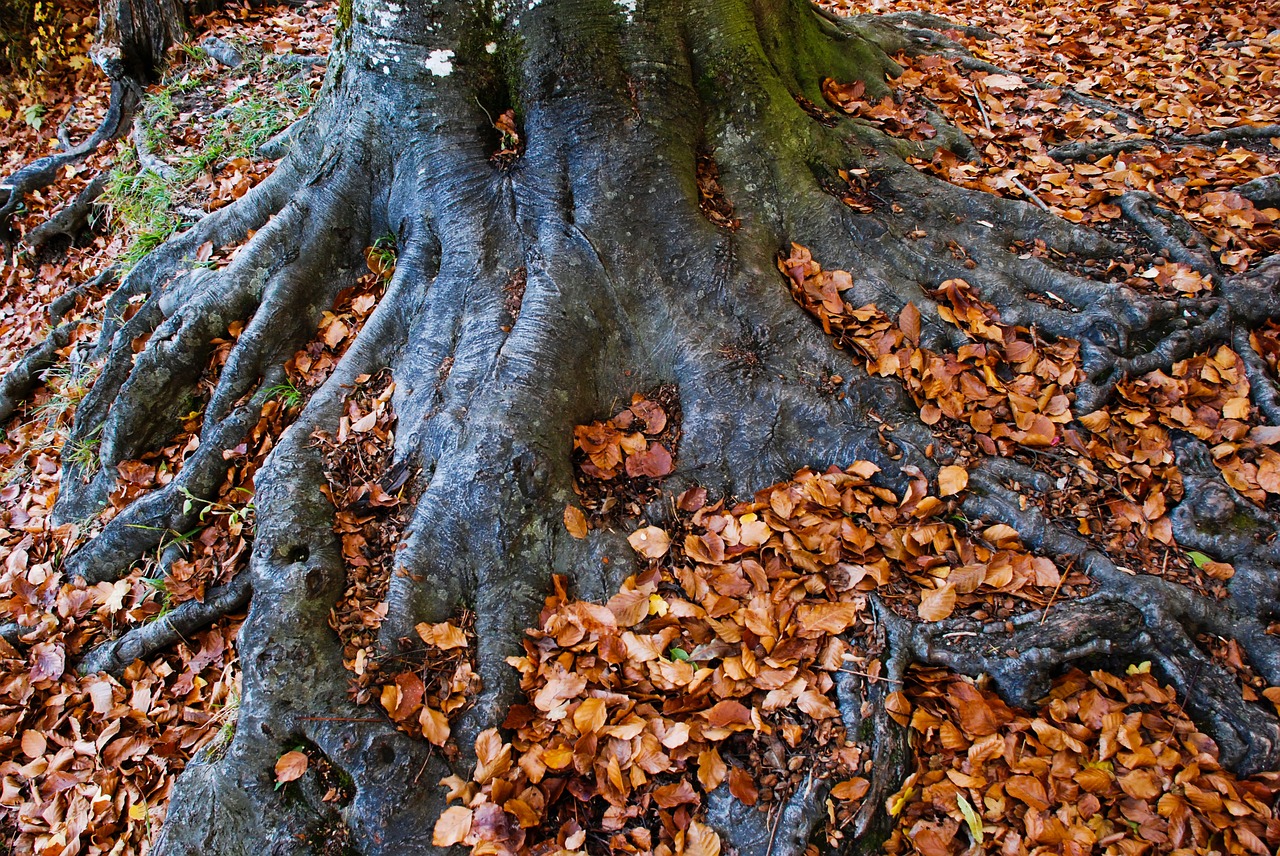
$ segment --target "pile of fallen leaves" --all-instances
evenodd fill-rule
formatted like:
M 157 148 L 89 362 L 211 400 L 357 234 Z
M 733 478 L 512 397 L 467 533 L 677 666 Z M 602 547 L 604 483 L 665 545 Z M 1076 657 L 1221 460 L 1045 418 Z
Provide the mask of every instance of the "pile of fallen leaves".
M 1057 681 L 1044 706 L 1035 714 L 1010 709 L 989 689 L 941 670 L 914 670 L 906 690 L 914 705 L 909 717 L 921 766 L 888 803 L 900 822 L 884 849 L 889 854 L 915 852 L 929 856 L 950 856 L 964 852 L 1146 853 L 1155 852 L 1273 854 L 1280 845 L 1280 819 L 1273 808 L 1280 790 L 1280 774 L 1271 772 L 1240 780 L 1220 767 L 1216 746 L 1187 718 L 1172 689 L 1160 685 L 1143 665 L 1130 668 L 1126 676 L 1074 670 Z
M 664 385 L 647 394 L 634 394 L 630 404 L 611 418 L 574 427 L 572 456 L 575 473 L 575 490 L 588 514 L 573 505 L 565 509 L 565 523 L 573 537 L 584 538 L 590 525 L 587 514 L 596 525 L 625 513 L 632 518 L 641 516 L 642 505 L 657 496 L 659 481 L 673 472 L 674 457 L 679 439 L 679 393 L 673 385 Z
M 395 421 L 390 401 L 396 387 L 388 369 L 375 374 L 358 376 L 335 433 L 316 431 L 311 441 L 324 450 L 326 485 L 322 489 L 336 508 L 334 527 L 341 539 L 346 578 L 344 593 L 331 613 L 330 623 L 344 643 L 344 663 L 357 677 L 361 691 L 356 699 L 367 702 L 370 659 L 376 657 L 376 633 L 387 613 L 386 593 L 395 564 L 396 547 L 400 540 L 400 522 L 394 513 L 401 505 L 400 490 L 410 475 L 404 466 L 391 470 Z
M 334 529 L 340 535 L 345 572 L 344 592 L 330 613 L 330 624 L 343 643 L 343 663 L 353 676 L 350 691 L 357 704 L 378 703 L 397 728 L 425 739 L 452 755 L 457 750 L 449 741 L 450 721 L 471 703 L 479 689 L 479 678 L 473 668 L 475 614 L 466 612 L 455 621 L 419 624 L 415 629 L 418 639 L 401 639 L 386 651 L 377 634 L 388 612 L 387 594 L 393 573 L 406 573 L 396 565 L 396 554 L 402 540 L 403 512 L 413 505 L 404 498 L 412 473 L 404 464 L 393 464 L 395 417 L 390 403 L 396 387 L 389 370 L 357 378 L 335 433 L 315 432 L 312 441 L 324 450 L 327 485 L 324 490 L 336 509 Z
M 990 66 L 977 70 L 944 55 L 895 56 L 904 69 L 893 98 L 871 106 L 856 86 L 832 82 L 824 90 L 833 104 L 902 139 L 929 140 L 937 134 L 922 103 L 969 136 L 983 162 L 971 163 L 946 150 L 915 165 L 960 185 L 1026 200 L 1074 221 L 1110 230 L 1122 216 L 1114 198 L 1135 189 L 1151 193 L 1162 206 L 1179 213 L 1213 240 L 1224 268 L 1239 271 L 1280 248 L 1280 211 L 1261 208 L 1235 191 L 1244 182 L 1280 172 L 1276 138 L 1188 144 L 1172 135 L 1193 136 L 1242 125 L 1271 126 L 1280 122 L 1280 29 L 1273 8 L 1263 1 L 1238 4 L 1227 13 L 1204 0 L 1159 5 L 1093 0 L 1061 6 L 966 0 L 904 5 L 887 0 L 859 3 L 825 0 L 825 5 L 843 13 L 871 11 L 931 11 L 959 24 L 983 27 L 993 39 L 958 28 L 943 33 Z M 1054 157 L 1061 145 L 1098 141 L 1127 142 L 1134 149 L 1087 158 Z M 1183 265 L 1180 276 L 1195 290 L 1195 277 Z
M 778 261 L 797 302 L 818 319 L 838 347 L 847 348 L 869 373 L 899 378 L 920 408 L 921 419 L 949 442 L 962 462 L 976 453 L 1023 457 L 1061 482 L 1055 495 L 1040 498 L 1051 505 L 1054 517 L 1067 517 L 1082 534 L 1095 538 L 1122 564 L 1150 573 L 1167 571 L 1169 550 L 1176 550 L 1169 511 L 1182 496 L 1182 477 L 1174 461 L 1171 431 L 1185 431 L 1208 443 L 1213 460 L 1229 484 L 1259 504 L 1280 493 L 1280 454 L 1272 447 L 1280 441 L 1280 430 L 1265 424 L 1249 400 L 1249 385 L 1239 356 L 1226 346 L 1173 364 L 1169 372 L 1158 370 L 1118 382 L 1116 396 L 1105 408 L 1075 419 L 1069 408 L 1074 386 L 1082 380 L 1078 343 L 1067 339 L 1049 339 L 1031 330 L 1002 322 L 995 307 L 980 300 L 965 280 L 949 279 L 932 292 L 940 319 L 964 331 L 971 342 L 947 354 L 919 346 L 921 313 L 908 303 L 894 320 L 874 305 L 855 308 L 840 296 L 855 284 L 850 273 L 824 270 L 805 248 L 793 244 L 792 254 Z M 1194 562 L 1181 555 L 1176 564 L 1199 587 L 1212 591 L 1234 572 L 1227 563 Z M 1109 514 L 1097 515 L 1097 495 L 1104 495 Z M 1156 558 L 1156 548 L 1166 549 L 1163 562 Z
M 808 469 L 732 508 L 708 501 L 705 489 L 691 488 L 674 502 L 680 516 L 667 528 L 649 525 L 633 532 L 628 541 L 647 565 L 604 605 L 573 599 L 559 579 L 521 656 L 512 659 L 530 703 L 514 705 L 503 727 L 514 732 L 508 741 L 493 729 L 479 738 L 473 780 L 447 779 L 454 805 L 436 826 L 436 844 L 469 844 L 475 852 L 535 852 L 581 848 L 589 835 L 615 852 L 715 852 L 719 836 L 697 823 L 707 794 L 726 781 L 733 797 L 748 805 L 779 803 L 813 778 L 831 787 L 832 841 L 868 789 L 862 749 L 845 732 L 835 693 L 835 673 L 866 663 L 872 624 L 868 594 L 913 604 L 912 611 L 925 621 L 939 621 L 960 605 L 989 604 L 995 591 L 1044 605 L 1063 582 L 1053 562 L 1028 552 L 1008 526 L 995 525 L 970 535 L 945 518 L 968 479 L 962 467 L 942 469 L 935 494 L 918 472 L 903 496 L 871 483 L 879 468 L 865 461 L 819 474 Z

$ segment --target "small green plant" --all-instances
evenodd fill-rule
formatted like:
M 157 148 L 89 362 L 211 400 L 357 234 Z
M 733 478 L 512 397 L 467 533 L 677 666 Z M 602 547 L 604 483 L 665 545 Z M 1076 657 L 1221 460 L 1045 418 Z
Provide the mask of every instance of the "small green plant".
M 63 457 L 84 474 L 91 476 L 97 473 L 100 467 L 99 453 L 101 425 L 89 435 L 83 438 L 69 441 L 63 448 Z
M 233 488 L 233 493 L 243 493 L 249 497 L 243 505 L 236 505 L 223 501 L 212 501 L 196 496 L 183 486 L 180 490 L 184 497 L 183 514 L 189 514 L 199 507 L 198 520 L 202 523 L 207 523 L 215 516 L 226 516 L 231 526 L 253 525 L 256 511 L 251 491 L 242 487 Z
M 157 592 L 161 608 L 150 620 L 157 620 L 169 614 L 174 607 L 172 600 L 172 595 L 168 588 L 168 580 L 164 578 L 141 577 L 140 582 Z
M 291 409 L 302 404 L 304 399 L 303 393 L 290 379 L 265 389 L 263 393 L 266 400 L 276 399 L 287 409 Z
M 397 240 L 395 234 L 389 232 L 376 239 L 372 247 L 367 250 L 367 262 L 370 270 L 384 279 L 390 279 L 396 267 L 398 255 Z
M 23 121 L 34 130 L 39 131 L 43 125 L 43 118 L 48 109 L 42 104 L 31 104 L 22 109 L 22 113 Z

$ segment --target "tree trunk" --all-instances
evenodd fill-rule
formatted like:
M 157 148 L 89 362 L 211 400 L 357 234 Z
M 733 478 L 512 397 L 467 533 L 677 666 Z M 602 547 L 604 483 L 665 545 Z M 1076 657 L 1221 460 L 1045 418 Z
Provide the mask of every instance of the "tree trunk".
M 863 82 L 870 96 L 885 95 L 903 33 L 873 19 L 838 24 L 798 0 L 536 0 L 524 3 L 353 1 L 344 6 L 325 90 L 286 158 L 265 183 L 152 254 L 124 278 L 108 309 L 98 350 L 106 366 L 77 413 L 74 441 L 99 443 L 95 467 L 66 458 L 58 514 L 82 520 L 104 504 L 118 465 L 175 434 L 216 338 L 245 322 L 205 410 L 202 441 L 172 483 L 125 509 L 66 564 L 91 581 L 117 578 L 167 530 L 186 531 L 193 521 L 183 495 L 210 496 L 223 476 L 223 453 L 243 440 L 291 354 L 312 335 L 321 315 L 364 269 L 363 249 L 392 231 L 401 253 L 386 293 L 336 370 L 281 439 L 258 477 L 251 606 L 239 640 L 244 692 L 234 741 L 189 766 L 177 785 L 159 853 L 427 852 L 445 794 L 434 783 L 455 771 L 467 779 L 476 734 L 500 724 L 519 695 L 519 674 L 509 666 L 557 573 L 583 598 L 603 603 L 636 567 L 624 534 L 601 530 L 576 541 L 560 522 L 575 493 L 568 438 L 635 392 L 675 384 L 681 412 L 679 474 L 668 481 L 745 496 L 807 465 L 875 461 L 888 488 L 905 490 L 911 466 L 933 478 L 932 433 L 896 382 L 853 371 L 822 329 L 799 312 L 777 272 L 777 258 L 798 241 L 826 264 L 856 273 L 847 301 L 897 314 L 909 301 L 922 311 L 921 341 L 943 350 L 962 343 L 927 291 L 947 279 L 965 278 L 1011 322 L 1082 341 L 1088 380 L 1077 388 L 1077 414 L 1104 402 L 1118 371 L 1166 363 L 1273 311 L 1274 270 L 1223 284 L 1223 315 L 1191 328 L 1161 302 L 1064 273 L 1008 250 L 1018 240 L 1093 258 L 1119 252 L 1103 238 L 1029 207 L 942 184 L 904 163 L 907 146 L 856 122 L 815 119 L 824 78 Z M 1199 628 L 1237 638 L 1270 683 L 1280 683 L 1280 657 L 1265 628 L 1276 607 L 1272 548 L 1213 522 L 1233 519 L 1240 501 L 1189 441 L 1180 459 L 1187 479 L 1200 481 L 1178 517 L 1186 543 L 1232 557 L 1247 578 L 1226 603 L 1210 603 L 1171 582 L 1122 574 L 1105 557 L 1020 504 L 1002 479 L 1037 480 L 1001 458 L 976 476 L 970 515 L 1009 522 L 1040 552 L 1079 559 L 1100 587 L 1093 598 L 983 631 L 1011 656 L 974 645 L 950 623 L 917 626 L 886 616 L 896 673 L 913 659 L 991 675 L 1007 698 L 1027 704 L 1071 658 L 1102 654 L 1154 660 L 1166 681 L 1201 689 L 1186 705 L 1217 738 L 1227 762 L 1245 770 L 1276 766 L 1279 730 L 1195 644 Z M 334 431 L 353 383 L 387 366 L 394 376 L 395 460 L 414 473 L 415 500 L 379 634 L 389 649 L 421 623 L 474 611 L 482 693 L 454 726 L 461 761 L 375 721 L 349 699 L 340 643 L 327 624 L 345 577 L 315 431 Z M 707 820 L 741 853 L 801 853 L 824 817 L 823 804 L 796 797 L 776 825 L 721 792 L 708 796 Z M 851 730 L 864 721 L 876 779 L 857 847 L 876 848 L 877 815 L 903 774 L 905 735 L 887 716 L 878 689 L 843 685 L 839 704 Z M 276 790 L 275 759 L 301 743 L 352 782 L 348 796 L 326 803 L 318 779 Z M 824 190 L 840 169 L 868 169 L 884 205 L 860 214 Z M 699 156 L 713 158 L 738 229 L 703 215 L 696 176 Z M 496 165 L 494 118 L 514 109 L 523 153 Z M 199 246 L 247 242 L 229 266 L 214 272 L 189 263 Z M 507 285 L 521 275 L 527 284 L 513 313 Z M 1064 297 L 1068 311 L 1035 300 L 1046 289 Z M 847 375 L 830 393 L 810 378 Z M 942 133 L 939 142 L 964 150 L 962 135 Z M 977 267 L 947 250 L 957 241 Z
M 163 66 L 167 50 L 182 40 L 187 21 L 186 11 L 181 0 L 101 0 L 99 11 L 99 25 L 93 53 L 95 61 L 111 80 L 128 79 L 142 84 L 154 82 Z

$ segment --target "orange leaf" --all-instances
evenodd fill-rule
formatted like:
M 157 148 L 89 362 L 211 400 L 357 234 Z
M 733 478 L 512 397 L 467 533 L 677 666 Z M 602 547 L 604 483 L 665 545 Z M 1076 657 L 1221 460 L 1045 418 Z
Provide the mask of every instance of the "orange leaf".
M 467 837 L 471 830 L 473 811 L 468 808 L 460 806 L 453 806 L 443 811 L 434 828 L 432 840 L 433 845 L 441 847 L 450 846 L 460 843 Z
M 940 468 L 937 478 L 939 491 L 939 496 L 944 497 L 955 495 L 965 489 L 968 483 L 968 473 L 962 466 L 950 465 Z
M 709 826 L 695 820 L 690 822 L 689 827 L 685 834 L 685 844 L 683 856 L 720 856 L 721 850 L 721 843 L 719 835 Z
M 956 596 L 955 585 L 947 582 L 943 587 L 924 592 L 918 610 L 919 617 L 925 621 L 934 622 L 943 620 L 951 614 L 955 606 Z
M 563 518 L 564 524 L 566 529 L 573 538 L 581 540 L 586 537 L 588 530 L 587 522 L 583 511 L 574 505 L 570 504 L 564 508 Z
M 425 705 L 419 715 L 419 722 L 421 726 L 424 738 L 434 745 L 443 747 L 450 736 L 450 727 L 446 716 L 440 711 Z
M 278 760 L 275 765 L 276 781 L 280 783 L 285 783 L 293 781 L 301 777 L 306 771 L 308 767 L 308 756 L 302 752 L 294 750 L 284 754 Z

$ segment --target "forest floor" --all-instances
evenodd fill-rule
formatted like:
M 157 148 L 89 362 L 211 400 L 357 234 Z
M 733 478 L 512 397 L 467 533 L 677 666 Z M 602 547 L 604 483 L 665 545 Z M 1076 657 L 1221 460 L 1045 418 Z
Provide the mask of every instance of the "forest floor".
M 187 435 L 122 466 L 109 509 L 89 529 L 50 522 L 63 454 L 95 459 L 92 443 L 64 446 L 77 403 L 93 383 L 94 366 L 76 361 L 77 346 L 93 339 L 108 291 L 100 273 L 128 265 L 195 219 L 240 197 L 274 168 L 258 149 L 308 109 L 320 85 L 327 55 L 336 4 L 227 9 L 195 21 L 195 34 L 145 100 L 141 138 L 106 146 L 29 200 L 17 226 L 24 234 L 64 207 L 98 175 L 108 182 L 86 237 L 5 260 L 0 268 L 0 373 L 47 334 L 49 305 L 62 297 L 76 326 L 60 362 L 0 436 L 0 623 L 18 621 L 20 640 L 0 640 L 0 854 L 145 854 L 162 823 L 173 779 L 197 750 L 234 732 L 238 691 L 234 616 L 112 676 L 76 674 L 77 656 L 125 629 L 155 621 L 243 570 L 253 541 L 253 475 L 311 390 L 324 380 L 371 311 L 395 264 L 394 240 L 372 242 L 368 274 L 327 313 L 314 341 L 296 354 L 248 441 L 227 457 L 227 479 L 193 531 L 175 534 L 120 582 L 80 587 L 60 574 L 60 558 L 131 500 L 168 481 L 198 441 L 195 408 Z M 826 109 L 863 117 L 901 139 L 928 139 L 933 107 L 968 134 L 984 159 L 980 166 L 944 153 L 915 166 L 956 184 L 1028 202 L 1135 244 L 1131 254 L 1085 272 L 1147 293 L 1192 297 L 1212 290 L 1206 277 L 1125 231 L 1117 196 L 1140 189 L 1208 235 L 1221 268 L 1241 273 L 1280 250 L 1280 210 L 1258 206 L 1232 188 L 1280 172 L 1280 137 L 1188 146 L 1181 139 L 1243 124 L 1280 124 L 1280 13 L 1265 0 L 1222 8 L 1205 0 L 1162 5 L 1088 0 L 1058 6 L 997 0 L 827 0 L 839 14 L 928 11 L 979 28 L 944 32 L 994 68 L 974 70 L 941 56 L 902 57 L 895 101 L 868 103 L 856 87 L 830 86 Z M 1270 854 L 1280 848 L 1279 773 L 1239 779 L 1216 767 L 1212 745 L 1144 662 L 1117 673 L 1069 671 L 1038 710 L 1011 710 L 986 686 L 938 669 L 914 669 L 889 703 L 915 736 L 916 771 L 888 806 L 899 822 L 887 850 L 936 856 L 966 851 L 1095 853 L 1216 852 Z M 1280 430 L 1250 406 L 1243 358 L 1226 346 L 1120 384 L 1113 402 L 1072 428 L 1063 388 L 1077 358 L 1073 343 L 1010 327 L 959 284 L 942 300 L 975 339 L 1001 343 L 1008 365 L 956 380 L 969 398 L 953 407 L 945 391 L 918 389 L 924 415 L 962 449 L 1016 456 L 1052 480 L 1034 501 L 1108 554 L 1127 573 L 1161 575 L 1218 598 L 1234 568 L 1175 542 L 1168 512 L 1182 497 L 1182 478 L 1167 456 L 1167 430 L 1181 429 L 1210 442 L 1222 477 L 1246 498 L 1274 511 L 1280 501 Z M 388 509 L 400 485 L 378 480 L 391 420 L 387 378 L 364 378 L 329 444 L 338 532 L 353 572 L 331 622 L 348 649 L 354 697 L 401 726 L 445 743 L 447 717 L 473 688 L 466 658 L 449 654 L 471 635 L 467 622 L 418 629 L 443 654 L 431 666 L 446 687 L 430 708 L 410 673 L 366 668 L 385 593 L 380 563 L 398 540 Z M 931 622 L 958 612 L 989 620 L 1083 595 L 1090 579 L 1032 555 L 1006 526 L 974 527 L 922 511 L 895 536 L 918 558 L 916 577 L 870 579 L 893 608 Z M 663 433 L 673 406 L 660 393 L 581 428 L 573 440 L 585 509 L 566 509 L 565 525 L 577 536 L 670 470 L 673 439 Z M 35 77 L 0 80 L 0 175 L 92 131 L 107 107 L 107 86 L 78 52 L 52 51 Z M 935 498 L 860 491 L 862 475 L 803 474 L 737 506 L 705 506 L 706 497 L 680 497 L 685 555 L 724 555 L 726 525 L 749 553 L 754 523 L 823 512 L 810 504 L 827 492 L 878 520 L 876 506 L 911 511 Z M 911 385 L 919 317 L 823 311 L 823 292 L 833 275 L 798 246 L 779 266 L 801 305 L 834 327 L 863 367 Z M 785 775 L 745 776 L 708 746 L 697 773 L 704 787 L 726 779 L 735 797 L 767 808 L 795 784 Z M 1233 640 L 1199 639 L 1238 678 L 1244 698 L 1280 706 L 1280 688 L 1266 686 Z M 1009 365 L 1018 369 L 1029 416 L 1003 424 L 979 402 Z M 651 567 L 608 605 L 620 621 L 654 614 L 659 580 Z M 830 803 L 833 839 L 867 789 L 856 758 L 836 759 L 846 774 Z M 58 39 L 82 47 L 92 31 L 92 6 L 66 2 Z M 1143 110 L 1146 126 L 1063 97 L 1060 86 Z M 1280 324 L 1257 330 L 1251 344 L 1274 378 L 1280 360 Z M 641 557 L 657 561 L 669 552 L 669 532 L 640 530 L 631 539 Z M 853 169 L 843 196 L 850 206 L 876 205 L 875 188 Z M 981 572 L 972 579 L 931 575 L 949 549 Z M 1060 148 L 1079 141 L 1124 141 L 1113 151 L 1076 159 Z M 282 784 L 302 774 L 309 763 L 301 746 L 276 767 Z M 943 499 L 965 490 L 963 453 L 937 491 Z M 230 329 L 209 363 L 213 379 L 240 330 Z M 873 681 L 884 665 L 866 651 L 854 667 Z M 213 58 L 229 47 L 243 60 L 235 68 Z M 546 615 L 575 608 L 558 592 Z M 831 615 L 828 631 L 847 629 L 853 617 Z M 446 824 L 436 830 L 443 840 L 464 840 Z M 197 262 L 224 265 L 211 251 Z

